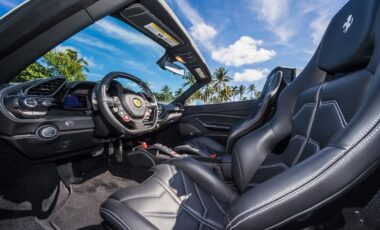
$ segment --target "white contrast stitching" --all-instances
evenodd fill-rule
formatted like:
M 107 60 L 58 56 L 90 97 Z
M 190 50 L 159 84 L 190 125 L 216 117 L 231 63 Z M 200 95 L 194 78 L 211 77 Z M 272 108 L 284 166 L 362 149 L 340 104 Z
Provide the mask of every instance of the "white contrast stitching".
M 102 210 L 104 214 L 106 214 L 120 224 L 123 229 L 129 229 L 127 230 L 131 229 L 126 222 L 123 221 L 120 217 L 110 210 L 105 208 L 100 208 L 101 212 Z
M 208 211 L 206 205 L 204 203 L 202 198 L 200 194 L 197 186 L 196 183 L 193 182 L 195 189 L 197 194 L 204 209 L 205 209 L 203 215 L 201 216 L 205 219 L 207 219 L 207 213 Z M 205 221 L 201 221 L 201 223 L 199 227 L 200 230 L 203 228 L 204 222 Z
M 287 169 L 289 169 L 289 165 L 288 167 L 285 163 L 275 163 L 277 164 L 273 164 L 263 165 L 258 168 L 261 169 L 272 168 L 281 167 Z
M 334 108 L 338 115 L 338 117 L 340 121 L 343 128 L 347 126 L 347 121 L 346 121 L 344 116 L 337 101 L 333 100 L 331 101 L 325 101 L 321 103 L 320 107 L 324 106 L 333 105 Z
M 342 156 L 347 150 L 340 152 L 336 157 L 335 157 L 328 162 L 325 166 L 321 168 L 310 176 L 301 181 L 278 195 L 267 201 L 260 203 L 257 205 L 249 209 L 242 212 L 236 216 L 231 220 L 227 226 L 227 228 L 238 218 L 243 215 L 247 213 L 257 209 L 274 201 L 290 192 L 291 192 L 309 181 L 328 168 L 332 165 L 332 163 Z M 352 143 L 352 144 L 348 146 L 348 150 L 349 149 L 356 145 L 360 141 L 372 128 L 376 126 L 380 119 L 380 114 L 378 114 L 378 116 L 366 127 Z M 379 126 L 371 135 L 365 138 L 359 145 L 354 148 L 361 146 L 360 144 L 364 144 L 370 138 L 379 130 Z
M 304 104 L 303 104 L 301 108 L 296 112 L 298 113 L 296 113 L 292 116 L 292 120 L 293 120 L 300 115 L 302 111 L 308 107 L 314 107 L 315 105 L 315 103 L 306 103 Z
M 308 141 L 309 138 L 310 140 L 310 135 L 315 119 L 318 108 L 320 101 L 320 94 L 321 92 L 325 87 L 328 83 L 324 83 L 318 88 L 315 97 L 315 105 L 313 108 L 309 123 L 308 124 L 306 134 L 306 138 L 305 142 L 303 142 L 296 156 L 293 160 L 291 167 L 295 165 L 298 161 L 302 154 Z
M 347 152 L 347 150 L 340 153 L 326 164 L 325 166 L 318 170 L 318 171 L 299 183 L 293 186 L 289 189 L 279 195 L 276 196 L 270 200 L 259 204 L 243 212 L 238 215 L 228 224 L 227 228 L 231 226 L 231 225 L 236 219 L 245 214 L 258 209 L 262 207 L 275 201 L 274 203 L 265 208 L 250 215 L 239 221 L 234 225 L 230 228 L 232 229 L 244 221 L 255 215 L 264 211 L 269 208 L 274 206 L 278 203 L 289 197 L 291 197 L 300 192 L 301 192 L 314 184 L 319 181 L 322 177 L 326 175 L 338 167 L 344 162 L 349 159 L 353 153 L 354 153 L 361 147 L 370 139 L 380 130 L 380 125 L 374 131 L 355 147 Z M 340 157 L 341 159 L 334 165 L 333 165 Z M 323 170 L 327 170 L 324 173 L 320 174 Z M 301 186 L 306 183 L 310 183 L 302 187 Z M 376 118 L 376 119 L 380 118 L 380 115 Z M 281 198 L 280 200 L 276 201 L 279 198 Z M 312 181 L 311 179 L 316 179 Z M 345 155 L 343 154 L 348 153 Z

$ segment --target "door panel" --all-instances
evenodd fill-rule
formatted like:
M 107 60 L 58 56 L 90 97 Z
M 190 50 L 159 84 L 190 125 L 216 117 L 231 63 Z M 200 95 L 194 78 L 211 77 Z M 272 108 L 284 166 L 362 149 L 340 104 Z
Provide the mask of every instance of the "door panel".
M 208 136 L 221 143 L 221 144 L 225 144 L 229 134 L 229 130 L 232 125 L 240 121 L 251 111 L 253 107 L 252 105 L 254 101 L 245 101 L 228 103 L 196 106 L 186 106 L 184 112 L 183 116 L 179 123 L 179 129 L 180 133 L 185 140 L 193 137 L 200 136 Z

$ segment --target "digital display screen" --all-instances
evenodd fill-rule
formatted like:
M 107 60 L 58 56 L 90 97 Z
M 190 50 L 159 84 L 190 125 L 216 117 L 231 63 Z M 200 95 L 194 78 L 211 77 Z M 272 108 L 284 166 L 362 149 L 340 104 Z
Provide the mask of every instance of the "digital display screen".
M 70 94 L 66 96 L 64 100 L 64 109 L 86 109 L 87 107 L 87 100 L 86 96 L 82 95 L 72 95 Z

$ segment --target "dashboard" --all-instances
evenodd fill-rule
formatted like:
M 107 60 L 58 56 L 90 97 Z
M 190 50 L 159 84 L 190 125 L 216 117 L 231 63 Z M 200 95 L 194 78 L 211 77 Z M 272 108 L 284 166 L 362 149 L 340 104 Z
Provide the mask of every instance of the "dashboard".
M 0 125 L 0 139 L 6 141 L 12 145 L 25 155 L 33 159 L 54 158 L 63 158 L 71 155 L 75 155 L 88 152 L 116 139 L 120 138 L 120 134 L 108 126 L 106 120 L 102 118 L 97 107 L 98 103 L 94 91 L 98 83 L 89 81 L 73 82 L 69 82 L 64 78 L 49 78 L 29 82 L 4 85 L 0 87 L 0 123 L 5 125 Z M 158 121 L 154 131 L 158 130 L 177 121 L 181 118 L 183 111 L 182 105 L 164 104 L 158 104 Z M 135 136 L 127 136 L 123 138 L 135 138 Z

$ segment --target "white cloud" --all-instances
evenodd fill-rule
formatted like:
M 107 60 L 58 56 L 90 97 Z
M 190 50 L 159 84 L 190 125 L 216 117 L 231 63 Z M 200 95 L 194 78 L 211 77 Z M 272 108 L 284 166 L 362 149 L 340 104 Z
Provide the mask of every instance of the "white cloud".
M 252 3 L 251 7 L 257 14 L 257 18 L 265 23 L 268 29 L 272 32 L 279 38 L 281 43 L 286 43 L 296 34 L 297 30 L 296 21 L 294 17 L 290 14 L 289 7 L 289 0 L 256 0 Z
M 193 25 L 190 29 L 190 33 L 193 38 L 198 41 L 204 46 L 210 50 L 214 49 L 214 47 L 212 43 L 212 39 L 217 35 L 217 32 L 215 28 L 211 26 L 204 23 L 198 23 L 200 24 Z
M 174 0 L 182 14 L 189 20 L 192 25 L 189 30 L 190 34 L 194 40 L 196 40 L 203 47 L 210 51 L 214 49 L 215 48 L 212 40 L 213 40 L 218 33 L 218 31 L 211 25 L 205 22 L 205 21 L 199 13 L 191 6 L 187 0 Z
M 325 15 L 319 15 L 315 20 L 311 22 L 310 27 L 312 31 L 311 36 L 313 40 L 314 44 L 316 44 L 320 42 L 324 33 L 325 32 L 329 22 L 330 22 L 330 18 Z
M 246 69 L 241 72 L 238 72 L 234 74 L 233 78 L 235 82 L 249 82 L 258 81 L 265 78 L 269 74 L 269 70 L 265 68 L 266 69 Z
M 255 0 L 250 2 L 252 11 L 256 12 L 257 19 L 265 23 L 267 29 L 276 35 L 279 39 L 281 44 L 287 45 L 295 36 L 301 32 L 308 32 L 305 27 L 309 27 L 310 31 L 310 35 L 314 44 L 319 43 L 331 19 L 334 15 L 348 0 L 317 0 L 319 1 L 312 0 Z
M 76 48 L 72 46 L 58 45 L 55 49 L 55 50 L 60 52 L 64 52 L 68 49 L 73 50 L 77 52 L 79 56 L 83 56 L 79 53 L 81 52 Z
M 283 20 L 286 15 L 287 17 L 289 9 L 288 0 L 259 0 L 257 1 L 258 11 L 259 15 L 263 17 L 261 18 L 271 24 L 278 22 L 279 20 Z
M 320 41 L 328 25 L 332 18 L 338 11 L 348 0 L 337 0 L 333 1 L 329 0 L 322 0 L 318 1 L 312 0 L 304 0 L 300 5 L 302 14 L 311 14 L 315 15 L 311 22 L 310 21 L 311 36 L 313 40 L 314 44 L 318 44 Z
M 0 5 L 2 5 L 8 8 L 15 8 L 18 4 L 15 2 L 7 0 L 2 0 L 0 3 Z
M 212 52 L 212 59 L 228 66 L 233 66 L 238 67 L 247 64 L 251 64 L 263 62 L 267 61 L 274 57 L 277 53 L 273 50 L 269 50 L 262 48 L 257 47 L 264 42 L 261 40 L 256 40 L 248 36 L 243 36 L 234 43 L 226 47 L 216 50 Z
M 72 36 L 72 40 L 83 44 L 88 46 L 92 46 L 96 48 L 102 49 L 114 52 L 117 51 L 117 48 L 111 45 L 107 44 L 100 40 L 90 36 L 84 35 L 77 35 L 73 37 Z
M 109 20 L 105 19 L 98 21 L 95 24 L 95 25 L 99 31 L 108 35 L 109 36 L 122 41 L 125 43 L 130 44 L 135 44 L 145 46 L 155 47 L 159 47 L 159 45 L 142 34 L 135 32 L 129 31 L 121 26 Z

